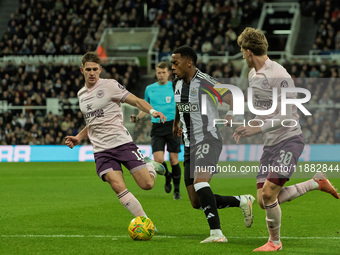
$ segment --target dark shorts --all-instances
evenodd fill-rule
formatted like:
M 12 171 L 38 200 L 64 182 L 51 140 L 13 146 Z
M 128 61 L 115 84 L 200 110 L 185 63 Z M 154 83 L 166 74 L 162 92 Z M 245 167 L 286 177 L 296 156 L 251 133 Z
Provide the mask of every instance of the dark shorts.
M 121 163 L 132 173 L 144 168 L 146 168 L 146 163 L 145 165 L 144 157 L 139 148 L 132 142 L 129 143 L 124 144 L 115 148 L 107 150 L 102 152 L 94 153 L 94 155 L 96 166 L 97 174 L 104 182 L 104 175 L 111 171 L 122 171 Z
M 210 171 L 212 174 L 218 171 L 211 171 L 211 169 L 216 170 L 222 148 L 222 141 L 214 138 L 203 141 L 194 146 L 190 147 L 185 147 L 184 158 L 184 179 L 186 187 L 194 183 L 194 173 L 196 167 L 203 167 L 206 171 Z
M 262 156 L 260 160 L 260 164 L 259 171 L 257 175 L 257 187 L 261 188 L 266 179 L 278 185 L 283 186 L 286 181 L 291 177 L 294 172 L 299 158 L 303 150 L 305 145 L 303 135 L 297 135 L 282 141 L 276 145 L 264 147 Z
M 173 121 L 169 121 L 164 123 L 154 123 L 152 124 L 151 137 L 152 138 L 151 143 L 153 152 L 161 151 L 165 151 L 165 145 L 167 145 L 167 151 L 169 152 L 178 153 L 181 151 L 180 148 L 180 137 L 173 137 L 172 129 L 173 125 Z

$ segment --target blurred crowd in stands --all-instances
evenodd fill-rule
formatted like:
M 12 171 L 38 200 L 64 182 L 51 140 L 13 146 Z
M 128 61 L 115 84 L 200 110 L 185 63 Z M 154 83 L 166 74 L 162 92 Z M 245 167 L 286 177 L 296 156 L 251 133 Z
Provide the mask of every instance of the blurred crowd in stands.
M 196 52 L 205 53 L 212 55 L 224 55 L 227 50 L 231 56 L 239 52 L 236 40 L 239 32 L 247 25 L 249 26 L 254 19 L 259 17 L 264 0 L 242 1 L 235 1 L 229 0 L 223 1 L 213 0 L 199 1 L 169 1 L 166 5 L 164 1 L 151 1 L 148 18 L 149 22 L 152 22 L 152 26 L 160 27 L 160 33 L 153 50 L 160 52 L 170 52 L 174 49 L 184 44 L 191 45 Z M 177 10 L 183 10 L 182 12 Z
M 27 1 L 21 0 L 17 13 L 11 15 L 7 30 L 0 42 L 0 55 L 37 55 L 41 54 L 52 55 L 82 54 L 89 50 L 95 50 L 104 28 L 109 27 L 157 26 L 160 30 L 154 51 L 171 53 L 178 45 L 189 44 L 198 52 L 213 55 L 223 55 L 227 49 L 230 55 L 240 52 L 236 42 L 237 36 L 244 26 L 249 25 L 259 14 L 264 1 L 207 0 L 167 1 L 150 0 L 145 11 L 145 1 L 95 0 L 72 1 L 68 0 L 35 0 Z M 9 111 L 0 111 L 0 141 L 2 145 L 11 144 L 63 144 L 63 139 L 66 135 L 78 133 L 84 126 L 84 121 L 77 107 L 77 102 L 70 101 L 84 84 L 83 76 L 77 66 L 51 63 L 35 65 L 22 63 L 18 67 L 11 60 L 0 67 L 0 103 L 6 102 L 9 106 L 19 106 Z M 340 76 L 340 69 L 336 61 L 325 61 L 321 63 L 308 61 L 287 61 L 282 63 L 295 80 L 297 86 L 306 88 L 313 94 L 310 101 L 312 116 L 301 116 L 301 125 L 307 143 L 340 143 L 340 109 L 333 106 L 340 101 L 340 85 L 337 80 Z M 339 49 L 340 39 L 340 10 L 335 1 L 306 0 L 301 2 L 302 10 L 310 10 L 319 28 L 316 40 L 316 49 Z M 140 69 L 135 63 L 125 62 L 115 62 L 103 66 L 102 78 L 115 78 L 130 91 L 136 93 L 140 78 Z M 196 67 L 216 78 L 239 77 L 241 72 L 240 67 L 235 67 L 231 62 L 225 63 L 213 61 L 206 62 L 200 59 Z M 138 122 L 134 128 L 133 137 L 138 144 L 150 143 L 151 123 L 147 117 Z M 59 98 L 60 114 L 53 114 L 45 109 L 47 98 Z M 226 143 L 232 143 L 231 136 L 234 129 L 221 127 Z M 243 141 L 245 143 L 261 143 L 261 137 L 257 136 Z M 41 106 L 40 110 L 29 108 L 31 106 Z M 253 115 L 247 114 L 246 119 L 252 119 Z
M 0 79 L 1 83 L 0 90 L 0 102 L 6 101 L 9 106 L 19 106 L 19 108 L 4 112 L 0 112 L 0 126 L 1 144 L 62 144 L 65 136 L 69 134 L 77 134 L 82 128 L 84 124 L 82 116 L 77 107 L 77 102 L 70 102 L 69 98 L 76 98 L 76 93 L 84 84 L 83 77 L 78 67 L 61 65 L 37 66 L 22 66 L 16 67 L 10 61 L 6 66 L 0 68 Z M 312 97 L 307 108 L 311 111 L 312 117 L 300 113 L 301 123 L 307 143 L 340 143 L 340 109 L 333 106 L 340 101 L 339 67 L 335 63 L 327 64 L 326 62 L 321 65 L 294 62 L 284 64 L 287 70 L 291 72 L 297 86 L 306 88 L 311 91 Z M 122 84 L 128 88 L 137 82 L 139 73 L 137 65 L 120 64 L 103 66 L 103 78 L 115 77 Z M 136 124 L 133 134 L 136 143 L 150 143 L 151 121 L 146 117 Z M 219 65 L 213 62 L 202 64 L 201 68 L 209 73 L 218 77 L 217 73 L 222 72 L 221 77 L 238 77 L 240 71 L 229 64 L 224 65 L 225 68 L 218 68 Z M 60 113 L 55 115 L 45 110 L 46 98 L 59 98 Z M 226 142 L 231 143 L 232 129 L 222 127 Z M 261 137 L 246 138 L 243 143 L 261 143 Z M 128 83 L 124 82 L 127 73 L 135 79 Z M 324 75 L 314 76 L 315 69 Z M 31 109 L 30 106 L 42 106 L 42 109 Z M 246 114 L 246 120 L 252 119 L 251 114 Z M 323 71 L 318 68 L 323 65 Z M 316 77 L 331 77 L 321 79 Z
M 300 1 L 302 13 L 305 15 L 312 15 L 314 19 L 315 24 L 317 24 L 318 28 L 315 41 L 313 45 L 313 50 L 317 50 L 328 51 L 333 50 L 340 51 L 340 2 L 336 1 L 326 0 L 327 1 L 319 0 L 303 0 Z
M 53 64 L 27 65 L 22 64 L 17 66 L 10 61 L 4 67 L 0 67 L 0 103 L 4 105 L 5 100 L 7 106 L 13 106 L 17 108 L 4 112 L 0 112 L 0 136 L 1 144 L 63 144 L 62 138 L 69 134 L 76 134 L 83 125 L 84 121 L 81 113 L 78 109 L 78 102 L 71 103 L 69 99 L 73 98 L 77 98 L 77 93 L 84 84 L 83 76 L 80 71 L 79 67 L 70 65 Z M 133 62 L 131 63 L 125 62 L 123 63 L 115 63 L 103 65 L 101 78 L 114 78 L 132 92 L 135 85 L 139 79 L 139 67 Z M 47 98 L 57 98 L 59 101 L 60 114 L 54 115 L 50 112 L 46 112 L 46 104 Z
M 75 66 L 70 64 L 66 65 L 51 62 L 47 64 L 40 63 L 39 65 L 27 64 L 22 63 L 19 65 L 15 65 L 10 59 L 5 66 L 0 66 L 0 78 L 1 82 L 0 93 L 2 100 L 6 100 L 10 103 L 14 103 L 16 105 L 23 105 L 24 100 L 30 97 L 36 104 L 40 105 L 45 103 L 47 97 L 57 98 L 58 97 L 62 99 L 76 97 L 76 94 L 84 84 L 83 76 L 80 71 L 79 66 Z M 130 90 L 133 91 L 135 85 L 139 79 L 139 68 L 134 62 L 120 61 L 119 63 L 115 62 L 103 65 L 102 76 L 104 78 L 113 78 Z
M 7 30 L 0 42 L 1 55 L 19 54 L 24 55 L 51 54 L 82 54 L 87 51 L 95 50 L 105 28 L 110 27 L 133 27 L 156 26 L 161 29 L 154 50 L 161 52 L 169 52 L 181 45 L 186 44 L 190 45 L 199 52 L 208 53 L 214 53 L 230 51 L 231 55 L 239 51 L 236 44 L 237 33 L 246 25 L 250 25 L 252 20 L 259 16 L 264 0 L 245 0 L 241 1 L 229 0 L 222 1 L 218 0 L 197 1 L 189 0 L 185 1 L 181 0 L 154 0 L 146 1 L 136 0 L 132 1 L 118 0 L 46 0 L 42 1 L 36 0 L 20 0 L 20 6 L 17 13 L 11 14 Z
M 17 13 L 12 13 L 9 21 L 7 30 L 0 43 L 1 54 L 5 55 L 18 54 L 26 55 L 49 54 L 59 54 L 63 55 L 74 54 L 82 54 L 87 51 L 91 51 L 95 50 L 105 27 L 114 27 L 137 26 L 143 13 L 142 1 L 123 1 L 107 0 L 103 1 L 83 0 L 47 0 L 43 1 L 35 0 L 20 0 L 20 5 Z

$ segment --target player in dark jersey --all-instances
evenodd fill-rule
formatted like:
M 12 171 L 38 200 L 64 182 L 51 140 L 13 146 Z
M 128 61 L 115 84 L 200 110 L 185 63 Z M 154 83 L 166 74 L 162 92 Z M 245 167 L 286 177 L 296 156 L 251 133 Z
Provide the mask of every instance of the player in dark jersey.
M 204 169 L 217 166 L 218 161 L 222 146 L 222 141 L 221 136 L 217 128 L 214 124 L 214 119 L 218 119 L 218 110 L 213 100 L 217 100 L 217 96 L 230 104 L 232 109 L 232 97 L 230 91 L 227 89 L 218 90 L 213 88 L 217 81 L 208 75 L 202 72 L 196 68 L 197 55 L 191 47 L 185 45 L 178 48 L 173 52 L 171 60 L 173 73 L 177 76 L 177 81 L 175 85 L 175 100 L 177 108 L 174 123 L 173 133 L 178 136 L 182 133 L 183 141 L 185 146 L 184 163 L 184 179 L 192 207 L 196 209 L 203 208 L 205 214 L 210 228 L 210 236 L 200 243 L 219 242 L 228 242 L 221 230 L 219 217 L 217 209 L 232 207 L 240 207 L 243 213 L 246 226 L 250 227 L 253 221 L 252 208 L 254 201 L 254 197 L 250 195 L 232 196 L 224 196 L 213 194 L 209 183 L 212 177 L 213 171 L 204 171 Z M 207 88 L 212 89 L 216 92 L 216 99 L 212 99 L 209 94 Z M 230 111 L 226 118 L 230 120 L 232 114 Z M 204 106 L 202 100 L 205 102 L 205 108 L 203 112 Z

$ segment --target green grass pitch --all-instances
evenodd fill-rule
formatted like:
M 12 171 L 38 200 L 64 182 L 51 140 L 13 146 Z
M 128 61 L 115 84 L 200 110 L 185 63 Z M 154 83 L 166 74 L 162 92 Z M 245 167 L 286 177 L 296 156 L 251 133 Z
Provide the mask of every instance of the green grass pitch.
M 94 162 L 78 163 L 1 163 L 0 168 L 0 255 L 13 254 L 17 255 L 38 254 L 78 255 L 91 254 L 233 254 L 253 254 L 252 250 L 266 242 L 268 236 L 265 220 L 265 213 L 255 202 L 254 211 L 254 223 L 248 230 L 244 225 L 242 214 L 240 208 L 228 208 L 219 211 L 223 233 L 228 237 L 228 243 L 216 244 L 200 244 L 199 242 L 209 236 L 209 229 L 203 211 L 192 209 L 183 182 L 181 186 L 182 199 L 178 201 L 172 200 L 172 194 L 164 193 L 164 177 L 158 176 L 154 189 L 145 192 L 137 186 L 128 172 L 124 172 L 125 180 L 130 191 L 138 198 L 147 214 L 158 228 L 158 233 L 149 241 L 134 241 L 129 237 L 127 228 L 132 216 L 119 202 L 116 196 L 107 183 L 102 182 L 97 176 Z M 281 232 L 283 249 L 279 254 L 340 254 L 340 200 L 334 199 L 331 195 L 318 191 L 313 191 L 295 200 L 281 205 L 283 218 Z M 250 193 L 256 197 L 256 182 L 254 178 L 214 178 L 210 184 L 215 194 L 234 195 Z M 307 177 L 299 179 L 291 179 L 286 185 L 290 185 L 307 179 Z M 332 178 L 331 180 L 335 186 L 340 187 L 340 178 Z M 250 165 L 255 163 L 245 163 Z

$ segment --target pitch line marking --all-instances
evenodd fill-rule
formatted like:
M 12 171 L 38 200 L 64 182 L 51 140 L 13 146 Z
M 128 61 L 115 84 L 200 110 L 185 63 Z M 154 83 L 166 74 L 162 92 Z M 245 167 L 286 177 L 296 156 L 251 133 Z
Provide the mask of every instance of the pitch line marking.
M 29 234 L 25 235 L 0 235 L 1 238 L 110 238 L 114 239 L 121 238 L 126 238 L 130 236 L 126 235 L 38 235 Z M 281 239 L 312 240 L 317 240 L 315 239 L 324 240 L 340 240 L 340 237 L 321 237 L 317 236 L 305 237 L 292 237 L 288 236 L 286 237 L 281 237 Z M 226 238 L 235 239 L 268 239 L 268 236 L 263 236 L 253 237 L 249 236 L 245 237 L 239 236 L 229 236 Z M 195 238 L 198 236 L 176 236 L 160 235 L 156 235 L 152 238 Z

